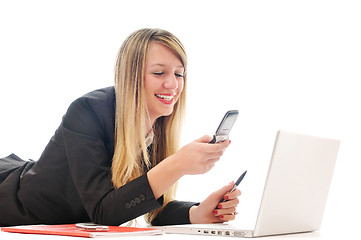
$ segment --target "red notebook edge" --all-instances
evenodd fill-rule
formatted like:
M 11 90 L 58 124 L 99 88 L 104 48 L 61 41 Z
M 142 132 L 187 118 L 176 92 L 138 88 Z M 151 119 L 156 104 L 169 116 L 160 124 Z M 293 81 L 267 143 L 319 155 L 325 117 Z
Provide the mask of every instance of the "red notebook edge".
M 56 235 L 66 236 L 81 237 L 85 237 L 89 238 L 94 237 L 105 237 L 109 236 L 109 237 L 117 235 L 147 235 L 162 234 L 162 231 L 159 229 L 150 228 L 130 227 L 125 227 L 109 226 L 109 231 L 88 231 L 82 230 L 76 227 L 75 224 L 63 224 L 59 225 L 30 225 L 24 226 L 6 227 L 2 227 L 1 231 L 5 232 L 14 233 L 33 234 Z

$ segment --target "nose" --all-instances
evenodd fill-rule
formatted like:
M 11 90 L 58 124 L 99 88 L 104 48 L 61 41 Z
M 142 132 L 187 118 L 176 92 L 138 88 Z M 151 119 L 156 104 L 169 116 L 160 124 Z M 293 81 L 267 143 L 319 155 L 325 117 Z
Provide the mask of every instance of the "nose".
M 178 87 L 178 83 L 176 77 L 177 76 L 172 75 L 168 76 L 165 80 L 164 84 L 164 88 L 169 89 L 177 89 Z

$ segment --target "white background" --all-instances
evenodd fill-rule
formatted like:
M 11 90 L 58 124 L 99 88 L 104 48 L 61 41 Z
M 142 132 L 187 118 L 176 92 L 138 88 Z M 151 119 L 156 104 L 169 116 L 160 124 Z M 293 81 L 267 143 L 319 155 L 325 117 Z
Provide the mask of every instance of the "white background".
M 184 144 L 205 134 L 213 134 L 224 113 L 230 109 L 238 109 L 240 114 L 231 134 L 232 144 L 216 167 L 206 174 L 199 176 L 186 176 L 179 183 L 178 199 L 200 201 L 213 191 L 237 178 L 245 169 L 249 172 L 240 187 L 243 193 L 239 209 L 238 221 L 252 224 L 256 216 L 276 132 L 280 129 L 338 139 L 342 141 L 322 229 L 357 227 L 356 222 L 350 220 L 361 215 L 360 175 L 361 97 L 359 84 L 361 77 L 361 4 L 357 1 L 344 0 L 334 1 L 278 1 L 117 1 L 35 1 L 0 1 L 0 156 L 3 157 L 13 152 L 24 158 L 37 159 L 58 125 L 69 104 L 78 97 L 92 90 L 113 85 L 113 69 L 117 52 L 122 42 L 131 32 L 144 27 L 156 27 L 168 30 L 180 38 L 187 50 L 189 59 L 188 84 L 188 105 L 183 137 Z

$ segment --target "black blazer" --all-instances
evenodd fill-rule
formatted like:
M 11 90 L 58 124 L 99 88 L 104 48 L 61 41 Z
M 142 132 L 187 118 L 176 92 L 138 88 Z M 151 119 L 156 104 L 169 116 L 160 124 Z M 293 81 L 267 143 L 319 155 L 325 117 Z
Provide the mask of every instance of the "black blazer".
M 24 162 L 15 155 L 0 159 L 0 226 L 43 223 L 48 224 L 73 223 L 91 221 L 95 223 L 110 225 L 117 225 L 121 224 L 162 206 L 164 198 L 155 199 L 147 178 L 146 173 L 118 189 L 114 189 L 111 179 L 111 166 L 114 149 L 115 95 L 113 86 L 91 92 L 76 100 L 71 104 L 59 127 L 46 147 L 38 161 Z M 157 216 L 152 223 L 156 225 L 189 223 L 189 208 L 195 203 L 175 201 L 168 204 L 162 213 Z

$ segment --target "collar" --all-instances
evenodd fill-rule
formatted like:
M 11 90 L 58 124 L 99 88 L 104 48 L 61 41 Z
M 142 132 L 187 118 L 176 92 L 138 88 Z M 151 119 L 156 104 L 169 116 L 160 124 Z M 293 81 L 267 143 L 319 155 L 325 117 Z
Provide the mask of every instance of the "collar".
M 150 131 L 146 136 L 145 141 L 147 148 L 153 143 L 154 136 L 154 132 L 152 131 Z

